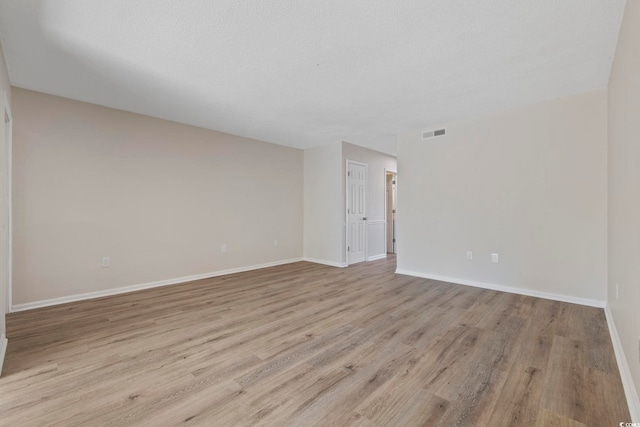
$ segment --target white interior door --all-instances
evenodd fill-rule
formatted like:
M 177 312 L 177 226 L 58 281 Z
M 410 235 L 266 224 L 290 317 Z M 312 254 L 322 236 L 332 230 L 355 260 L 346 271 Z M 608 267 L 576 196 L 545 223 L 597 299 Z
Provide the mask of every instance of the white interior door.
M 347 249 L 348 259 L 348 264 L 352 264 L 365 261 L 366 257 L 366 174 L 366 164 L 348 161 L 347 166 L 348 172 L 347 177 L 348 183 L 347 187 L 348 191 L 347 198 L 348 204 L 347 208 L 348 222 L 348 245 Z

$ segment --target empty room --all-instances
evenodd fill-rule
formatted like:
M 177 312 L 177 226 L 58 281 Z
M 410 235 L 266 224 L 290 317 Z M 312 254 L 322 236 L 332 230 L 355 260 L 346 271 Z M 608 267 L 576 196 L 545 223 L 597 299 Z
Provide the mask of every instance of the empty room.
M 180 1 L 0 0 L 0 426 L 537 426 L 640 426 L 640 0 L 447 1 Z

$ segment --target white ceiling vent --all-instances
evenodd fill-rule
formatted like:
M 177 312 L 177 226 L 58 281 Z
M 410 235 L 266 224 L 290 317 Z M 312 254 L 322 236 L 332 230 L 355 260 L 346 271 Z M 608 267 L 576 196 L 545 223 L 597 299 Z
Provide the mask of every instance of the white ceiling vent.
M 433 137 L 441 136 L 445 135 L 446 131 L 445 129 L 437 129 L 439 130 L 426 131 L 422 133 L 422 140 L 427 139 Z

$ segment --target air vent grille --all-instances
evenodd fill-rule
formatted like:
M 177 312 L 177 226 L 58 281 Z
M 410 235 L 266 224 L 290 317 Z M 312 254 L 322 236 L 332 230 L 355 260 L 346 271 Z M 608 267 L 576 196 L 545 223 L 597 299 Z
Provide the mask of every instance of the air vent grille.
M 439 130 L 426 131 L 422 133 L 422 139 L 426 139 L 438 136 L 442 136 L 446 134 L 446 130 L 444 129 L 437 129 Z

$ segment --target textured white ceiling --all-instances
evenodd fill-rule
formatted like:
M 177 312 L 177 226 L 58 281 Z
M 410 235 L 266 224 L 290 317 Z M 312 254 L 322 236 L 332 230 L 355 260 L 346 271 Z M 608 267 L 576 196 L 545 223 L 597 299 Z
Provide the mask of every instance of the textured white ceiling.
M 12 84 L 20 87 L 299 148 L 344 141 L 395 154 L 395 133 L 409 128 L 424 127 L 520 105 L 580 93 L 606 86 L 626 0 L 326 0 L 322 1 L 248 0 L 185 1 L 171 0 L 0 0 L 0 32 Z

